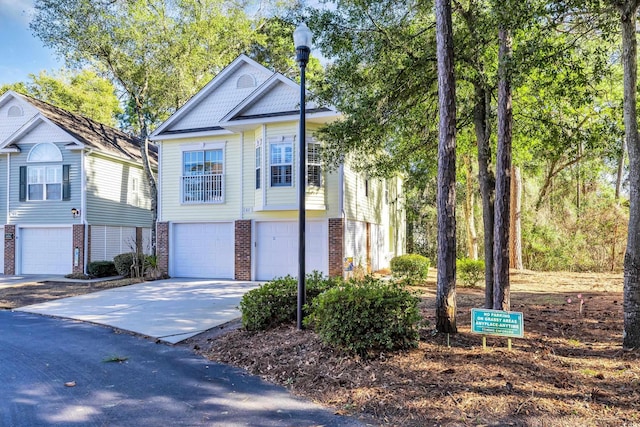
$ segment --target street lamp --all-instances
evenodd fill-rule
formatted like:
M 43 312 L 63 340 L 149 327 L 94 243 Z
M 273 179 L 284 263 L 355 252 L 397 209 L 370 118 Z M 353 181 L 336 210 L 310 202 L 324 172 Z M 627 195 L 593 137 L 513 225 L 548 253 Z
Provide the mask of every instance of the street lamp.
M 296 61 L 300 68 L 300 106 L 299 129 L 299 171 L 298 176 L 299 188 L 299 222 L 298 281 L 297 310 L 297 329 L 302 330 L 303 311 L 302 309 L 306 299 L 305 280 L 305 209 L 306 187 L 306 134 L 305 124 L 306 116 L 305 105 L 306 101 L 305 92 L 305 72 L 309 57 L 312 39 L 312 33 L 306 25 L 302 22 L 296 29 L 293 34 L 295 48 L 296 50 Z

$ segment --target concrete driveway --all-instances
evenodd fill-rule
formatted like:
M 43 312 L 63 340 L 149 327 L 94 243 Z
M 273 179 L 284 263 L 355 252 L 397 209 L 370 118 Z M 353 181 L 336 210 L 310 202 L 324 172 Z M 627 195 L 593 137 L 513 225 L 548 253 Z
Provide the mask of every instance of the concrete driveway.
M 174 278 L 165 280 L 146 282 L 48 302 L 21 307 L 17 311 L 74 319 L 105 325 L 137 333 L 165 341 L 173 344 L 240 317 L 239 302 L 244 293 L 259 286 L 260 282 L 248 282 L 202 279 L 187 279 Z

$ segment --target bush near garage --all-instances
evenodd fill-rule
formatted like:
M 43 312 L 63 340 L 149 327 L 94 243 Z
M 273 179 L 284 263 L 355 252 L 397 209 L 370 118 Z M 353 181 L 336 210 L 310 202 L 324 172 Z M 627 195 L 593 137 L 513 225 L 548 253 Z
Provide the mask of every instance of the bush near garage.
M 246 293 L 240 301 L 240 308 L 242 315 L 242 326 L 249 331 L 266 330 L 288 322 L 295 321 L 297 316 L 297 299 L 298 279 L 288 275 L 284 277 L 277 278 L 261 286 Z M 306 276 L 306 299 L 308 305 L 321 293 L 341 283 L 341 279 L 327 278 L 323 277 L 321 273 L 315 271 Z
M 412 286 L 421 285 L 426 281 L 430 264 L 429 259 L 421 255 L 415 254 L 404 254 L 406 255 L 397 256 L 391 259 L 390 266 L 393 276 L 403 281 L 407 285 Z
M 130 252 L 117 255 L 114 258 L 114 264 L 118 274 L 125 277 L 131 277 L 132 275 L 135 277 L 140 277 L 142 272 L 145 261 L 145 254 L 139 253 Z M 134 271 L 134 262 L 138 267 L 138 271 Z
M 90 276 L 98 278 L 106 277 L 110 277 L 118 275 L 115 265 L 114 261 L 95 261 L 89 263 L 87 267 L 87 271 Z
M 311 314 L 304 322 L 312 327 L 324 342 L 332 346 L 364 357 L 382 351 L 390 351 L 417 347 L 419 340 L 419 327 L 422 319 L 418 307 L 419 298 L 406 289 L 401 284 L 391 281 L 385 281 L 368 276 L 363 279 L 348 281 L 321 294 L 311 302 Z

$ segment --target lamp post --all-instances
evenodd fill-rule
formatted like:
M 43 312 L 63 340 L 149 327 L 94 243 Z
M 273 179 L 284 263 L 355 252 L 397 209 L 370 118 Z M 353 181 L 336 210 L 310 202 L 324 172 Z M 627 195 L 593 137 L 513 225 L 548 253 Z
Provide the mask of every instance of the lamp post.
M 311 47 L 312 33 L 306 25 L 302 22 L 296 29 L 293 34 L 294 42 L 296 53 L 296 61 L 300 68 L 300 106 L 299 129 L 299 168 L 298 178 L 299 200 L 299 226 L 298 277 L 297 314 L 297 329 L 302 331 L 303 309 L 306 300 L 305 279 L 305 227 L 306 223 L 305 212 L 306 184 L 306 129 L 305 125 L 306 115 L 305 106 L 306 102 L 305 89 L 305 72 L 309 57 Z

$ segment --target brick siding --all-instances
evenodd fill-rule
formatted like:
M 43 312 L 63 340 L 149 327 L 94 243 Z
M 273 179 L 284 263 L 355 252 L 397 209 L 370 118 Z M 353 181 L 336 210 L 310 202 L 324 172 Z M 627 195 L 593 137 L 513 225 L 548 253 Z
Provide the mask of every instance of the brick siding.
M 329 269 L 329 277 L 338 277 L 343 275 L 343 262 L 344 224 L 344 220 L 341 218 L 329 218 L 328 225 L 329 229 L 328 231 Z
M 158 268 L 162 274 L 168 275 L 169 255 L 169 223 L 165 222 L 158 222 L 156 230 L 156 248 L 157 262 Z
M 237 220 L 235 223 L 235 280 L 251 280 L 251 230 L 252 220 Z
M 86 229 L 84 224 L 73 224 L 73 246 L 72 248 L 74 260 L 72 272 L 75 274 L 81 274 L 85 272 L 84 258 L 85 246 L 84 248 L 85 240 L 85 231 Z M 75 249 L 78 248 L 78 261 L 76 266 L 75 259 Z
M 11 239 L 4 239 L 4 274 L 9 275 L 15 275 L 15 243 L 16 225 L 4 225 L 4 231 L 5 235 L 9 234 L 13 235 Z

